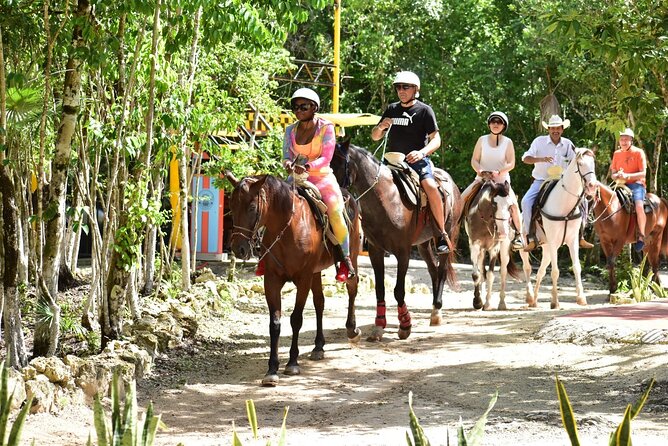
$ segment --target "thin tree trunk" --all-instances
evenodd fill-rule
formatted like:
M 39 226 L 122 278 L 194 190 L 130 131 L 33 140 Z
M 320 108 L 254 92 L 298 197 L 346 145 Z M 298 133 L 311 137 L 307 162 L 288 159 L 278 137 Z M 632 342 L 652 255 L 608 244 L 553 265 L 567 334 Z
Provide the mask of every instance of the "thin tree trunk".
M 63 252 L 68 170 L 70 165 L 70 155 L 80 107 L 81 82 L 80 63 L 73 52 L 67 61 L 65 78 L 63 86 L 63 102 L 61 120 L 56 139 L 55 152 L 52 163 L 52 176 L 49 188 L 48 210 L 46 222 L 46 237 L 44 246 L 41 276 L 38 280 L 39 284 L 40 299 L 49 307 L 52 317 L 48 324 L 41 324 L 36 327 L 33 356 L 55 356 L 58 344 L 60 308 L 57 302 L 58 280 Z M 78 0 L 76 16 L 85 19 L 90 13 L 90 3 L 86 0 Z M 81 46 L 83 41 L 82 25 L 76 25 L 73 31 L 72 41 L 75 48 Z

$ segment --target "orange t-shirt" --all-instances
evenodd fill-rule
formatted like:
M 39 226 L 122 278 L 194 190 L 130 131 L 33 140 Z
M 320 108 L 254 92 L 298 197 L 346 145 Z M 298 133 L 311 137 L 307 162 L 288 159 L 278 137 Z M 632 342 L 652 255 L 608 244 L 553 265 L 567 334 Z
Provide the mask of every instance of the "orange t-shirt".
M 611 169 L 615 172 L 622 168 L 625 173 L 633 173 L 644 172 L 646 167 L 645 154 L 643 150 L 632 145 L 627 151 L 619 149 L 614 152 L 611 165 Z M 629 183 L 639 183 L 645 186 L 645 179 L 635 181 L 629 181 Z

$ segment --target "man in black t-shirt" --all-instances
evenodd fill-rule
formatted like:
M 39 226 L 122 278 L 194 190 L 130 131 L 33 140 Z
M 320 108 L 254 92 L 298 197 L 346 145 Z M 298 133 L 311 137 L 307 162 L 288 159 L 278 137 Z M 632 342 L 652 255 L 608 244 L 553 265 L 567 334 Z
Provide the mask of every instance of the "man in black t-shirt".
M 442 198 L 429 161 L 429 155 L 440 147 L 441 140 L 434 112 L 430 106 L 418 100 L 420 87 L 420 80 L 416 74 L 406 71 L 398 72 L 393 83 L 400 101 L 390 104 L 383 114 L 379 123 L 372 130 L 371 136 L 374 141 L 381 140 L 389 130 L 387 151 L 400 152 L 406 155 L 405 159 L 409 166 L 419 174 L 420 182 L 426 194 L 431 211 L 441 235 L 438 240 L 436 249 L 439 254 L 445 254 L 449 253 L 448 239 L 444 227 L 444 214 Z

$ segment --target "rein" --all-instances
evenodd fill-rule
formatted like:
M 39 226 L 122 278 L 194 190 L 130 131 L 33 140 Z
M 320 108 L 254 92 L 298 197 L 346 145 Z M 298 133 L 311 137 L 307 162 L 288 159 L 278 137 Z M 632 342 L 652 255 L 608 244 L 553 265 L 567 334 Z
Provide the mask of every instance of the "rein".
M 595 218 L 590 222 L 593 224 L 600 220 L 603 222 L 611 218 L 615 215 L 623 210 L 623 205 L 622 207 L 620 203 L 620 208 L 606 216 L 605 218 L 602 218 L 607 210 L 609 209 L 614 199 L 619 200 L 616 194 L 613 189 L 611 197 L 607 204 L 599 216 L 599 217 Z M 597 203 L 601 201 L 600 187 L 597 192 L 597 198 L 596 202 L 593 207 L 595 207 Z
M 366 190 L 357 197 L 355 199 L 358 204 L 362 197 L 376 186 L 379 180 L 380 175 L 382 167 L 382 160 L 379 163 L 377 172 L 373 182 Z M 382 147 L 381 158 L 383 157 L 386 149 L 389 132 L 388 129 L 383 140 L 372 154 L 375 156 L 379 149 Z M 347 156 L 346 161 L 346 173 L 348 170 L 349 158 Z

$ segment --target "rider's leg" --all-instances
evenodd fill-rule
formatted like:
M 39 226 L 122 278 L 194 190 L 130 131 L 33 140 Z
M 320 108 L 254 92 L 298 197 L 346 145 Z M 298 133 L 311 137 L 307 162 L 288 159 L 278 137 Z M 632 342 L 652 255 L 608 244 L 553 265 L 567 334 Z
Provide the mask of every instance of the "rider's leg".
M 583 200 L 580 204 L 580 211 L 582 216 L 582 220 L 580 230 L 579 248 L 588 249 L 593 248 L 594 245 L 584 239 L 584 231 L 587 223 L 588 215 L 588 204 L 587 200 Z
M 534 248 L 528 242 L 528 236 L 531 232 L 531 221 L 533 205 L 539 193 L 543 180 L 534 180 L 524 196 L 521 203 L 522 211 L 523 228 L 522 229 L 523 235 L 527 244 L 527 248 Z
M 460 198 L 463 203 L 464 203 L 470 198 L 469 196 L 472 192 L 475 186 L 481 182 L 480 178 L 476 177 L 472 183 L 461 193 Z
M 443 254 L 448 253 L 450 249 L 448 237 L 445 229 L 444 212 L 443 201 L 436 182 L 433 178 L 426 178 L 421 181 L 421 184 L 427 196 L 430 209 L 433 216 L 440 235 L 437 245 L 437 250 L 439 254 Z
M 636 215 L 639 235 L 637 240 L 634 246 L 635 250 L 639 252 L 644 248 L 644 243 L 646 224 L 646 215 L 644 209 L 644 202 L 639 200 L 634 202 L 635 204 Z
M 317 186 L 321 193 L 323 200 L 327 206 L 327 212 L 331 228 L 342 250 L 344 260 L 339 265 L 337 272 L 336 279 L 340 281 L 344 281 L 355 275 L 350 258 L 349 232 L 343 215 L 344 209 L 344 204 L 340 189 L 333 175 L 329 175 L 318 181 Z

